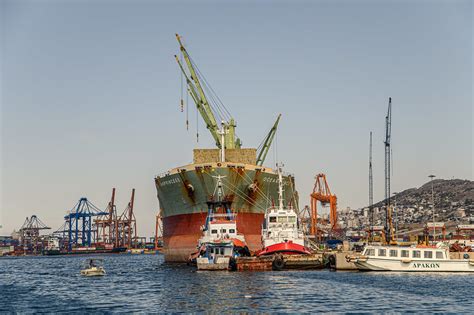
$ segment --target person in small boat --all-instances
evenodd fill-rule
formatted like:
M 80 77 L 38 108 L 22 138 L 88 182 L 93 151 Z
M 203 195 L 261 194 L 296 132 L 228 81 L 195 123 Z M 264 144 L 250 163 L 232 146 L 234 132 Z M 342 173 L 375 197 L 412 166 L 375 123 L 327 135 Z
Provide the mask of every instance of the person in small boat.
M 89 262 L 89 268 L 93 268 L 97 266 L 96 265 L 94 261 L 95 260 L 90 259 Z

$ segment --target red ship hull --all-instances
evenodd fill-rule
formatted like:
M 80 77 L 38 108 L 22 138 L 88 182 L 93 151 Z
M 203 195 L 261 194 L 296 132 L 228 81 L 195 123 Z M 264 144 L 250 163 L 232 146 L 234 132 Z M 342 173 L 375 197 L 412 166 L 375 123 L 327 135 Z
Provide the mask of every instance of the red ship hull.
M 164 247 L 163 251 L 166 262 L 186 262 L 190 254 L 196 251 L 197 244 L 199 239 L 202 235 L 201 227 L 205 224 L 207 213 L 195 213 L 191 214 L 176 215 L 163 218 L 163 235 Z M 261 237 L 261 227 L 264 215 L 256 213 L 238 213 L 236 220 L 238 233 L 244 235 L 246 243 L 250 251 L 256 251 L 262 248 Z
M 258 252 L 257 255 L 258 256 L 277 254 L 285 254 L 289 255 L 294 254 L 306 254 L 308 255 L 312 253 L 305 247 L 301 245 L 289 241 L 287 242 L 279 243 L 271 245 Z

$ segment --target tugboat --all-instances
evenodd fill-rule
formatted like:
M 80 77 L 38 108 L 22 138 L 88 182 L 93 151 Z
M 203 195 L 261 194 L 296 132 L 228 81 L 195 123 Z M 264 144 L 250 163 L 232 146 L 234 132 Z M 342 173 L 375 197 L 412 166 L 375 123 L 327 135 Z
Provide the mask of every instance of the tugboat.
M 208 213 L 205 224 L 202 228 L 203 235 L 198 242 L 197 251 L 189 256 L 189 261 L 196 264 L 198 270 L 236 270 L 236 258 L 242 256 L 250 256 L 250 252 L 245 242 L 245 237 L 237 232 L 237 227 L 236 214 L 232 213 L 230 206 L 231 202 L 223 198 L 222 176 L 216 176 L 217 182 L 215 193 L 208 202 Z M 213 197 L 217 194 L 217 199 L 215 202 Z
M 279 254 L 282 255 L 310 255 L 311 253 L 309 249 L 305 245 L 305 241 L 303 232 L 300 228 L 298 217 L 295 211 L 290 207 L 284 207 L 283 202 L 283 193 L 282 170 L 281 166 L 277 165 L 278 172 L 279 194 L 279 203 L 278 207 L 272 207 L 268 209 L 265 214 L 262 230 L 262 239 L 263 249 L 255 254 L 258 256 L 271 255 Z

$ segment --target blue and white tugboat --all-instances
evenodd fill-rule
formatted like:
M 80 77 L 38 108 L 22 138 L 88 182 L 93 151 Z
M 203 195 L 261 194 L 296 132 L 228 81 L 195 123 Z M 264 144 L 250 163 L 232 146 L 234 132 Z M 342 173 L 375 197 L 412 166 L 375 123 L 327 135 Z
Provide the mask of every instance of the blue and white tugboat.
M 216 176 L 217 182 L 215 192 L 208 202 L 208 213 L 205 224 L 202 228 L 203 232 L 202 237 L 198 240 L 197 252 L 190 255 L 189 260 L 193 263 L 195 262 L 198 270 L 236 270 L 236 263 L 235 259 L 240 256 L 250 256 L 249 250 L 245 242 L 244 236 L 238 233 L 237 229 L 236 214 L 231 211 L 230 206 L 231 202 L 225 200 L 223 191 L 222 180 L 222 176 Z

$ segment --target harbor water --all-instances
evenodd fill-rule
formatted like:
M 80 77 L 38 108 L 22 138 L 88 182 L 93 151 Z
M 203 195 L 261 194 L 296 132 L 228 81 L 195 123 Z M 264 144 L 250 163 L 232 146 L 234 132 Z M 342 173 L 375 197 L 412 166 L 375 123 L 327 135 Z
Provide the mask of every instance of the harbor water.
M 471 292 L 474 285 L 474 274 L 422 273 L 333 272 L 328 270 L 312 271 L 252 272 L 196 272 L 194 268 L 185 265 L 165 264 L 162 255 L 117 255 L 102 255 L 107 275 L 103 277 L 89 278 L 80 275 L 80 270 L 86 256 L 17 257 L 0 259 L 0 312 L 102 312 L 106 311 L 129 312 L 257 312 L 384 312 L 472 312 L 474 308 Z

